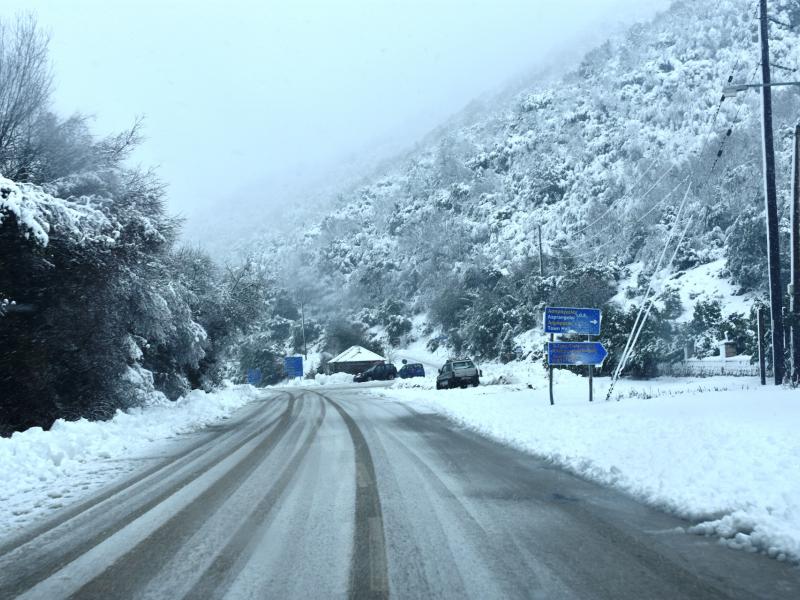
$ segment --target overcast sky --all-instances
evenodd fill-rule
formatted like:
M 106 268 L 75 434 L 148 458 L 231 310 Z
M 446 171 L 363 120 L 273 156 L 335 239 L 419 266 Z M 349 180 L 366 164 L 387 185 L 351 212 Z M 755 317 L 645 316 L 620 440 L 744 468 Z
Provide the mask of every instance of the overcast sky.
M 279 201 L 285 190 L 314 179 L 339 163 L 398 149 L 414 141 L 475 98 L 543 65 L 597 43 L 623 23 L 644 19 L 670 4 L 666 0 L 323 0 L 3 0 L 4 14 L 32 10 L 51 33 L 51 53 L 56 76 L 56 108 L 65 114 L 77 111 L 95 115 L 97 133 L 110 133 L 130 125 L 138 114 L 145 116 L 147 140 L 135 158 L 146 165 L 157 165 L 169 186 L 169 208 L 186 216 L 188 237 L 194 240 L 209 223 L 209 205 L 257 221 L 259 204 Z

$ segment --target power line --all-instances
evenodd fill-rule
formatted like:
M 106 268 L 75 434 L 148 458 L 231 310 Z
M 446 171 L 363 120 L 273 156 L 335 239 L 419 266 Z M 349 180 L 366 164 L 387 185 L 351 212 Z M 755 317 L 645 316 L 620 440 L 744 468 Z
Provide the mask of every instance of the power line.
M 715 131 L 716 123 L 726 96 L 722 95 L 718 102 L 712 117 L 705 143 L 694 152 L 698 156 L 702 150 L 708 146 Z M 631 196 L 630 191 L 610 204 L 606 211 L 590 223 L 574 233 L 581 234 L 599 222 L 608 215 L 617 203 Z M 725 144 L 732 133 L 732 127 L 729 127 L 719 146 L 716 157 L 709 171 L 709 176 L 714 170 L 722 155 Z M 647 190 L 642 196 L 644 198 L 653 190 L 674 167 L 673 164 L 659 179 L 656 183 Z M 585 252 L 573 256 L 578 258 L 592 253 L 596 250 L 612 245 L 613 240 Z M 736 61 L 727 81 L 731 83 L 741 61 L 741 55 L 737 54 Z M 637 181 L 630 189 L 635 189 L 645 176 L 654 166 L 656 159 L 642 174 Z M 673 190 L 653 206 L 658 206 L 672 194 Z M 756 3 L 752 18 L 756 19 L 758 15 L 758 3 Z M 734 117 L 733 122 L 737 119 L 741 108 L 740 104 Z M 752 80 L 757 72 L 758 64 L 755 69 L 748 81 Z M 695 179 L 697 166 L 692 171 L 691 180 Z M 597 232 L 599 233 L 607 229 L 607 227 Z
M 679 189 L 684 184 L 688 181 L 689 177 L 688 176 L 682 180 L 640 217 L 629 223 L 626 223 L 626 226 L 631 226 L 636 225 L 642 222 L 660 206 L 664 202 L 671 197 L 673 193 Z M 584 256 L 593 252 L 598 249 L 615 243 L 618 240 L 610 240 L 610 241 L 600 246 L 596 246 L 587 252 L 573 255 L 573 256 L 578 257 Z M 601 233 L 607 230 L 613 226 L 613 223 L 596 232 Z
M 631 333 L 628 338 L 624 351 L 615 371 L 606 399 L 610 399 L 616 382 L 632 354 L 641 332 L 651 311 L 655 297 L 649 298 L 650 291 L 654 279 L 658 271 L 665 252 L 671 241 L 685 203 L 692 186 L 691 182 L 683 200 L 669 237 L 660 257 L 649 283 Z M 722 155 L 725 145 L 733 132 L 730 126 L 721 142 L 717 154 L 706 176 L 706 182 L 708 182 Z M 671 269 L 674 260 L 684 241 L 694 217 L 690 216 L 678 241 L 667 269 Z M 724 97 L 723 95 L 714 114 L 708 138 L 703 147 L 708 146 Z M 697 171 L 697 165 L 692 171 L 691 177 L 693 181 Z M 740 103 L 733 121 L 735 122 L 741 109 Z M 727 81 L 732 82 L 733 72 Z M 755 76 L 758 68 L 758 63 L 756 69 L 751 78 Z M 738 58 L 733 71 L 738 67 Z M 755 9 L 758 14 L 758 2 Z
M 669 235 L 667 240 L 658 259 L 654 270 L 649 282 L 631 332 L 629 336 L 619 362 L 613 374 L 612 381 L 607 394 L 606 400 L 610 400 L 614 386 L 635 346 L 635 342 L 649 315 L 650 309 L 648 306 L 650 300 L 649 296 L 655 279 L 659 271 L 669 246 L 673 238 L 691 190 L 692 184 L 690 183 L 685 193 Z
M 617 203 L 631 195 L 632 190 L 634 190 L 655 165 L 658 159 L 654 159 L 648 167 L 639 177 L 628 192 L 619 197 L 608 206 L 607 210 L 593 221 L 579 230 L 574 232 L 574 234 L 578 235 L 586 231 L 601 220 L 608 215 Z

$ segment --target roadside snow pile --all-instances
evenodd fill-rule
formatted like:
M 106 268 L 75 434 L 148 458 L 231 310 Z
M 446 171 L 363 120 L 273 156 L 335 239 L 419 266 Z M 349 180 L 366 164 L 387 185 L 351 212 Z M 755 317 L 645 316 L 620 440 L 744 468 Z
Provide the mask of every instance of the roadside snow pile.
M 351 384 L 353 383 L 353 375 L 345 373 L 337 373 L 330 375 L 320 373 L 315 375 L 313 379 L 301 378 L 296 378 L 282 381 L 272 386 L 265 386 L 268 388 L 300 387 L 302 388 L 317 386 Z
M 414 389 L 435 390 L 436 386 L 436 374 L 432 375 L 427 375 L 424 377 L 417 377 L 405 379 L 396 379 L 391 386 L 396 389 Z
M 556 406 L 549 406 L 546 381 L 540 380 L 533 390 L 496 386 L 462 390 L 432 391 L 393 388 L 375 391 L 391 398 L 424 405 L 482 433 L 542 457 L 587 478 L 619 488 L 645 502 L 700 523 L 689 532 L 720 536 L 729 546 L 763 552 L 778 559 L 800 561 L 800 444 L 796 435 L 800 427 L 800 393 L 795 390 L 759 387 L 753 378 L 664 379 L 651 382 L 620 382 L 621 402 L 603 402 L 608 380 L 597 380 L 595 403 L 587 403 L 586 380 L 566 372 L 557 372 L 555 392 Z
M 345 373 L 337 373 L 331 375 L 317 374 L 314 379 L 317 384 L 321 385 L 344 384 L 353 382 L 353 375 Z M 306 385 L 310 382 L 307 380 L 303 380 Z
M 122 462 L 152 449 L 154 443 L 184 433 L 197 430 L 221 420 L 256 397 L 256 390 L 250 386 L 233 386 L 211 393 L 196 390 L 174 402 L 162 400 L 144 408 L 119 411 L 110 421 L 71 421 L 57 420 L 49 432 L 37 427 L 13 434 L 10 438 L 0 438 L 0 537 L 7 530 L 24 524 L 35 514 L 47 509 L 60 508 L 65 497 L 71 501 L 83 491 L 94 488 L 127 469 Z M 105 459 L 113 459 L 113 465 L 99 466 Z

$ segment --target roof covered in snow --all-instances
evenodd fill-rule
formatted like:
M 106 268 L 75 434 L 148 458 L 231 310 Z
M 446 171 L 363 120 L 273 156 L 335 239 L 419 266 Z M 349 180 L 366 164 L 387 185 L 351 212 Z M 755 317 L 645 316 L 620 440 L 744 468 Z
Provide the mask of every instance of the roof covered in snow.
M 352 346 L 329 361 L 331 363 L 363 362 L 384 361 L 385 358 L 360 346 Z

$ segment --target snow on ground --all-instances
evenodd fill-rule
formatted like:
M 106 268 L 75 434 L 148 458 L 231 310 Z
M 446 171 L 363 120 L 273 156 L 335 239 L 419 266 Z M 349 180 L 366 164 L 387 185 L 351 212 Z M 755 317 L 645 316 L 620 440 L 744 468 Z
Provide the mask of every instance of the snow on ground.
M 623 490 L 640 500 L 698 523 L 687 530 L 693 533 L 715 535 L 733 547 L 763 552 L 782 560 L 800 561 L 800 400 L 800 391 L 759 386 L 756 378 L 664 378 L 647 382 L 621 381 L 613 394 L 622 401 L 604 402 L 609 379 L 596 379 L 595 403 L 588 403 L 587 380 L 565 371 L 555 371 L 555 406 L 549 406 L 546 378 L 527 374 L 522 383 L 435 392 L 433 378 L 405 380 L 372 392 L 415 405 L 418 409 L 440 412 L 464 426 L 544 458 L 586 478 Z
M 716 300 L 720 302 L 723 316 L 727 317 L 733 313 L 748 314 L 754 302 L 752 294 L 742 295 L 737 295 L 737 288 L 722 274 L 726 268 L 726 258 L 721 258 L 711 262 L 672 276 L 667 286 L 678 291 L 684 311 L 683 315 L 677 321 L 684 322 L 691 320 L 693 313 L 693 308 L 698 301 L 707 301 Z
M 166 440 L 180 434 L 194 431 L 227 418 L 234 411 L 257 397 L 256 389 L 249 386 L 232 386 L 212 393 L 195 390 L 174 403 L 163 399 L 143 408 L 120 411 L 109 421 L 57 421 L 49 432 L 37 427 L 15 433 L 9 438 L 0 438 L 0 538 L 25 525 L 49 510 L 54 510 L 74 501 L 124 473 L 134 469 L 144 456 L 157 454 L 165 448 Z
M 663 288 L 678 291 L 683 311 L 677 322 L 688 322 L 692 318 L 695 305 L 700 301 L 706 302 L 715 300 L 720 302 L 722 314 L 725 318 L 733 313 L 748 314 L 755 301 L 753 294 L 738 294 L 738 290 L 730 281 L 726 271 L 726 259 L 721 256 L 710 262 L 676 273 L 670 273 L 664 268 L 654 280 L 655 289 L 660 292 Z M 630 274 L 620 282 L 618 292 L 610 301 L 624 308 L 639 307 L 642 300 L 641 296 L 628 297 L 629 290 L 637 288 L 637 281 L 645 266 L 640 261 L 630 266 Z

